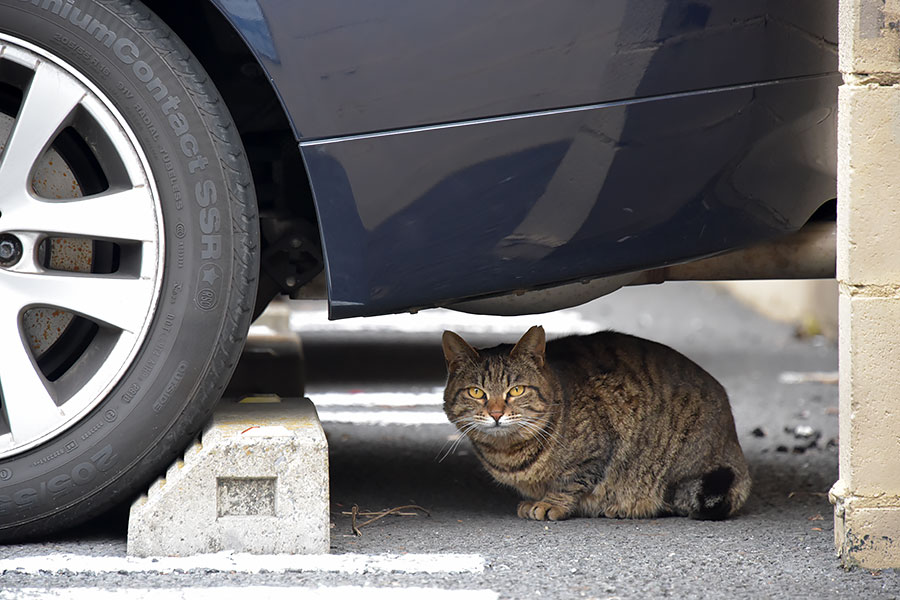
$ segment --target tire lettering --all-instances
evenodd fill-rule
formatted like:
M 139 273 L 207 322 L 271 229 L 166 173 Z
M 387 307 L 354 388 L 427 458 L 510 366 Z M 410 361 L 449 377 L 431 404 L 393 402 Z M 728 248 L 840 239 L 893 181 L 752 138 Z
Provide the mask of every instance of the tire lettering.
M 188 368 L 188 363 L 184 361 L 181 361 L 176 368 L 175 372 L 170 380 L 164 389 L 162 394 L 159 399 L 155 402 L 153 408 L 154 412 L 159 413 L 165 406 L 178 388 Z
M 152 68 L 144 60 L 138 60 L 132 64 L 132 70 L 134 74 L 142 83 L 148 84 L 154 79 L 154 73 Z
M 50 454 L 32 462 L 32 466 L 38 466 L 46 463 L 65 454 L 65 449 L 60 449 Z
M 80 436 L 80 438 L 82 441 L 86 440 L 93 435 L 99 431 L 104 425 L 104 421 L 97 421 L 92 428 Z
M 221 235 L 202 235 L 201 242 L 201 256 L 202 260 L 217 259 L 221 258 Z
M 111 73 L 109 69 L 102 61 L 80 45 L 74 40 L 65 35 L 56 33 L 53 37 L 54 41 L 65 47 L 69 51 L 79 56 L 104 77 L 108 77 Z
M 158 150 L 165 166 L 167 177 L 172 188 L 174 204 L 177 210 L 182 210 L 184 206 L 181 189 L 179 185 L 178 178 L 174 164 L 168 152 L 162 146 Z M 177 237 L 184 237 L 184 227 L 181 223 L 177 224 L 181 227 L 181 234 Z M 176 228 L 176 235 L 178 235 L 178 231 Z
M 195 187 L 195 192 L 197 203 L 201 208 L 205 208 L 217 201 L 216 189 L 212 181 L 208 180 L 204 180 L 203 182 L 198 182 Z
M 166 315 L 162 326 L 162 330 L 167 333 L 171 332 L 173 327 L 175 323 L 176 317 L 175 315 L 170 313 Z
M 182 135 L 189 130 L 187 123 L 183 114 L 179 112 L 174 112 L 168 115 L 168 119 L 170 126 L 177 135 Z
M 158 140 L 158 131 L 149 116 L 146 112 L 141 104 L 137 103 L 133 106 L 141 118 L 147 129 L 154 139 L 154 140 Z
M 167 88 L 155 74 L 152 66 L 140 58 L 140 52 L 136 43 L 127 37 L 120 37 L 99 20 L 68 2 L 42 0 L 22 0 L 51 13 L 77 26 L 93 37 L 104 46 L 113 50 L 113 56 L 122 63 L 131 67 L 134 74 L 146 87 L 165 115 L 178 108 L 181 99 L 176 95 L 169 95 Z M 190 159 L 189 169 L 192 174 L 199 170 L 204 170 L 209 164 L 209 160 L 199 152 L 199 145 L 195 137 L 189 133 L 189 126 L 181 114 L 181 119 L 169 120 L 170 126 L 177 137 L 184 156 Z
M 177 109 L 180 103 L 180 97 L 176 96 L 169 96 L 167 100 L 161 104 L 160 108 L 165 115 L 169 115 L 170 111 Z M 184 130 L 187 131 L 187 129 Z
M 200 212 L 200 229 L 205 234 L 210 234 L 220 229 L 220 216 L 218 208 L 213 207 L 211 208 L 202 208 Z
M 157 102 L 168 96 L 168 88 L 161 81 L 158 77 L 154 77 L 151 81 L 147 83 L 147 89 Z
M 91 457 L 91 461 L 96 465 L 97 469 L 101 472 L 106 472 L 114 465 L 118 458 L 117 454 L 113 452 L 111 445 L 107 445 Z
M 221 226 L 220 212 L 214 208 L 207 210 L 210 205 L 216 203 L 217 199 L 216 189 L 212 181 L 207 179 L 202 182 L 198 182 L 195 187 L 195 196 L 197 203 L 201 208 L 200 220 L 201 238 L 201 256 L 203 260 L 217 259 L 221 258 L 221 235 L 216 235 Z
M 64 19 L 67 17 L 71 9 L 72 7 L 73 9 L 73 5 L 71 2 L 62 6 L 62 8 L 60 12 L 60 16 Z M 36 2 L 32 3 L 36 5 Z
M 198 155 L 194 160 L 190 161 L 189 166 L 189 170 L 191 174 L 195 173 L 197 170 L 201 170 L 205 169 L 209 162 L 207 158 L 202 155 Z
M 180 144 L 183 154 L 190 159 L 198 154 L 198 143 L 195 137 L 191 133 L 182 134 L 179 139 Z
M 52 494 L 54 498 L 66 494 L 73 486 L 73 479 L 68 475 L 62 474 L 64 475 L 59 475 L 50 479 L 47 484 L 47 490 Z
M 131 402 L 140 390 L 140 386 L 136 383 L 132 383 L 128 389 L 121 397 L 122 402 L 128 404 Z
M 166 342 L 164 339 L 155 345 L 148 360 L 142 368 L 140 378 L 142 380 L 147 379 L 156 365 L 166 346 Z
M 22 507 L 31 506 L 38 494 L 37 490 L 30 488 L 26 488 L 13 494 L 13 500 L 16 505 Z
M 83 18 L 79 21 L 79 17 L 82 13 L 81 14 L 81 9 L 77 7 L 73 7 L 71 14 L 69 16 L 69 22 L 74 25 L 84 30 L 86 30 L 92 19 L 92 18 L 89 14 L 85 14 Z M 44 2 L 45 5 L 49 4 L 49 2 Z
M 129 88 L 122 82 L 118 81 L 116 85 L 118 90 L 129 100 L 133 99 L 133 94 Z
M 127 65 L 133 64 L 139 56 L 139 53 L 136 45 L 129 38 L 119 38 L 112 46 L 114 54 L 120 61 Z M 126 47 L 130 51 L 126 54 Z
M 84 462 L 76 466 L 72 473 L 72 478 L 77 485 L 82 485 L 91 481 L 96 475 L 97 470 L 92 463 Z
M 117 37 L 115 33 L 110 30 L 103 24 L 92 18 L 85 30 L 89 35 L 93 35 L 96 40 L 102 43 L 108 48 L 113 44 Z
M 218 303 L 218 299 L 221 297 L 224 280 L 224 273 L 220 267 L 214 262 L 208 262 L 201 266 L 197 281 L 197 287 L 198 291 L 196 297 L 197 306 L 205 311 L 212 310 Z M 203 236 L 206 237 L 215 237 L 213 236 Z
M 86 461 L 75 466 L 70 473 L 57 475 L 44 482 L 39 483 L 36 487 L 27 487 L 16 491 L 8 495 L 0 495 L 0 515 L 6 515 L 17 509 L 27 509 L 57 498 L 72 491 L 77 485 L 86 485 L 95 479 L 98 474 L 110 470 L 116 463 L 118 456 L 113 450 L 111 445 L 106 445 L 90 458 L 90 462 Z
M 23 0 L 37 7 L 49 11 L 64 20 L 68 19 L 69 22 L 83 30 L 109 49 L 117 40 L 117 35 L 97 19 L 86 13 L 82 19 L 78 20 L 82 12 L 80 8 L 74 6 L 73 0 L 65 2 L 58 0 Z

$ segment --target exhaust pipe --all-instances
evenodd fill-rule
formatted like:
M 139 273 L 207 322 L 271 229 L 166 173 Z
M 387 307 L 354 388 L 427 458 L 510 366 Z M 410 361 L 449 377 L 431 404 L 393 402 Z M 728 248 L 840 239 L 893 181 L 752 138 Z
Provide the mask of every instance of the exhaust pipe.
M 806 225 L 795 233 L 769 242 L 711 257 L 686 263 L 644 271 L 627 285 L 655 284 L 667 281 L 700 280 L 710 281 L 721 280 L 788 279 L 826 279 L 835 277 L 836 253 L 836 222 L 813 222 Z

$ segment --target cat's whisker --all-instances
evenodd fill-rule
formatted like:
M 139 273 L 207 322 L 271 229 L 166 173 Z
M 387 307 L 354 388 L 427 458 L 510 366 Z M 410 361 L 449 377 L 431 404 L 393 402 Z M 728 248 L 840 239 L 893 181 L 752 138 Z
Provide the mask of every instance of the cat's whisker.
M 438 458 L 436 462 L 441 462 L 454 452 L 459 443 L 463 436 L 461 434 L 450 446 L 443 455 Z
M 545 446 L 543 437 L 540 434 L 539 430 L 535 429 L 533 425 L 529 423 L 522 423 L 524 430 L 529 433 L 531 438 L 535 440 L 542 448 Z
M 463 434 L 458 430 L 461 428 L 460 423 L 466 422 L 471 420 L 471 416 L 467 416 L 463 416 L 455 419 L 448 419 L 452 425 L 458 426 L 457 437 L 454 439 L 448 439 L 442 446 L 435 458 L 437 459 L 446 448 L 450 445 L 457 441 Z M 442 456 L 439 460 L 443 460 Z M 444 453 L 444 458 L 446 455 Z
M 541 428 L 542 433 L 546 436 L 549 441 L 555 444 L 560 444 L 560 438 L 558 434 L 554 432 L 550 431 L 545 428 Z
M 458 445 L 463 437 L 461 433 L 458 438 L 452 442 L 448 442 L 450 445 L 444 454 L 438 458 L 437 456 L 437 462 L 443 462 L 444 459 L 455 451 L 455 449 Z M 443 451 L 446 444 L 441 450 Z M 440 456 L 440 451 L 438 453 Z
M 448 439 L 442 446 L 436 455 L 434 459 L 438 462 L 442 462 L 452 451 L 455 445 L 462 436 L 462 433 L 457 433 L 456 439 Z
M 533 424 L 531 425 L 535 432 L 537 436 L 539 436 L 544 442 L 551 443 L 555 443 L 557 440 L 550 435 L 543 429 L 536 425 Z
M 520 422 L 521 426 L 528 432 L 530 433 L 532 438 L 542 447 L 544 447 L 544 441 L 551 441 L 546 435 L 545 431 L 537 425 L 527 418 L 523 418 Z
M 559 441 L 557 434 L 548 430 L 547 426 L 550 420 L 546 419 L 540 419 L 528 417 L 523 417 L 523 425 L 526 425 L 530 431 L 534 432 L 535 438 L 539 437 L 546 442 L 558 443 Z
M 456 421 L 459 422 L 468 421 L 459 431 L 456 439 L 452 441 L 449 448 L 437 461 L 441 462 L 454 452 L 469 432 L 478 426 L 477 422 L 473 422 L 472 417 L 464 417 Z
M 460 436 L 460 440 L 468 435 L 469 432 L 475 429 L 479 426 L 479 422 L 473 420 L 468 424 L 460 431 L 461 435 Z

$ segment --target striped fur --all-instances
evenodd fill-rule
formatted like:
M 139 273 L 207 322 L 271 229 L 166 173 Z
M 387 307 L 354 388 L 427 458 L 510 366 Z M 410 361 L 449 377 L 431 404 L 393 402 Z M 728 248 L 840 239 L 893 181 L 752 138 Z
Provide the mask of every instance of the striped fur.
M 568 337 L 546 343 L 542 327 L 532 327 L 514 347 L 507 344 L 477 351 L 453 332 L 444 332 L 443 345 L 449 374 L 444 396 L 444 410 L 451 422 L 467 435 L 484 467 L 498 481 L 517 489 L 526 499 L 517 508 L 520 518 L 558 520 L 572 516 L 647 517 L 681 515 L 701 519 L 723 519 L 735 513 L 746 501 L 751 483 L 724 388 L 703 369 L 671 348 L 646 340 L 614 332 Z

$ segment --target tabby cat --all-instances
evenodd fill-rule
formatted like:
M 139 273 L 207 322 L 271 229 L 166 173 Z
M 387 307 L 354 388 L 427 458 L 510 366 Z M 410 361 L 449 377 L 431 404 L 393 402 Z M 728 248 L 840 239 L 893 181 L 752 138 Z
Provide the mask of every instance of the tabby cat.
M 527 499 L 518 505 L 518 516 L 531 520 L 559 520 L 574 516 L 634 518 L 679 515 L 700 519 L 723 519 L 735 513 L 747 499 L 752 482 L 737 436 L 726 392 L 714 378 L 683 355 L 661 344 L 614 332 L 562 338 L 546 343 L 543 327 L 534 326 L 516 344 L 476 350 L 454 332 L 443 333 L 443 348 L 449 372 L 443 407 L 450 421 L 470 440 L 478 457 L 494 479 L 516 489 Z

